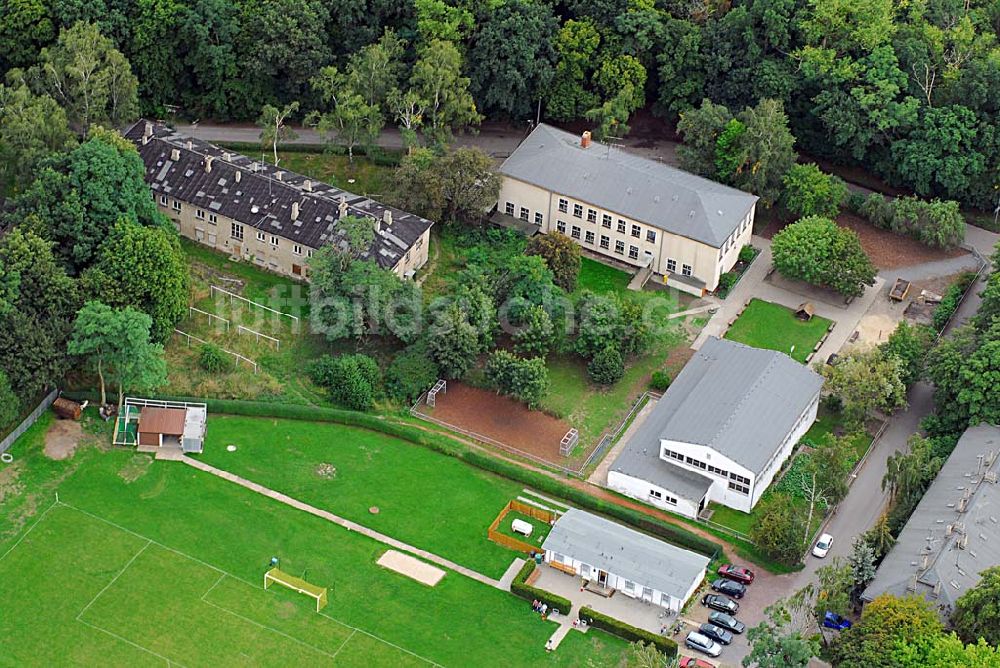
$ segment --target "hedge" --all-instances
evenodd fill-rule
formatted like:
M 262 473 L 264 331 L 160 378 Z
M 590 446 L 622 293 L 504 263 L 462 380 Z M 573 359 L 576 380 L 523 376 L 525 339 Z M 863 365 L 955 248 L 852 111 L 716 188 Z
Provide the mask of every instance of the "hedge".
M 720 544 L 693 533 L 680 526 L 660 520 L 633 509 L 599 498 L 547 475 L 469 448 L 449 437 L 412 426 L 389 421 L 383 416 L 327 407 L 232 400 L 161 396 L 163 400 L 203 402 L 210 413 L 332 422 L 381 432 L 459 459 L 473 466 L 532 487 L 537 490 L 573 503 L 588 510 L 611 517 L 674 544 L 713 558 L 724 550 Z M 93 393 L 78 393 L 64 393 L 79 398 L 89 398 Z
M 536 568 L 534 561 L 529 561 L 524 564 L 511 584 L 510 590 L 512 594 L 529 601 L 538 600 L 565 615 L 570 613 L 572 606 L 572 602 L 565 598 L 527 584 L 526 580 Z
M 939 332 L 942 331 L 958 308 L 965 292 L 973 282 L 975 275 L 967 273 L 962 275 L 959 281 L 949 287 L 941 301 L 935 309 L 932 316 L 933 327 Z
M 677 643 L 671 639 L 630 625 L 600 613 L 588 607 L 582 607 L 579 613 L 579 619 L 585 622 L 591 627 L 603 630 L 631 642 L 641 642 L 652 645 L 669 658 L 676 656 L 678 651 Z

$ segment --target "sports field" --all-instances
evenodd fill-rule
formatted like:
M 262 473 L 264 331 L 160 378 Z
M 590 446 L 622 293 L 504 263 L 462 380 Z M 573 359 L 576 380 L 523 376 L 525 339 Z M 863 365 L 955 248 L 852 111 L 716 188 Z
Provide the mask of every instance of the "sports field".
M 86 447 L 64 462 L 51 462 L 41 452 L 41 436 L 49 421 L 44 420 L 14 446 L 15 464 L 0 466 L 0 527 L 20 526 L 16 532 L 0 531 L 0 627 L 5 635 L 0 647 L 0 665 L 152 665 L 215 666 L 244 665 L 443 666 L 619 665 L 627 644 L 601 632 L 571 633 L 556 652 L 547 655 L 543 645 L 556 626 L 540 620 L 523 600 L 450 571 L 436 587 L 428 587 L 374 564 L 386 546 L 177 462 L 152 462 L 129 451 Z M 329 589 L 329 605 L 316 614 L 314 600 L 274 586 L 264 592 L 261 578 L 272 556 L 279 556 L 283 570 Z

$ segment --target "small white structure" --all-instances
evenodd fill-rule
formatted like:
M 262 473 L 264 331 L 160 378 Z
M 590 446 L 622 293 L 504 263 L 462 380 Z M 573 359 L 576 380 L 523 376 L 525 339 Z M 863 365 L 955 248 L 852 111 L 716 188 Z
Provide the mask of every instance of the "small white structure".
M 708 557 L 678 547 L 592 514 L 576 509 L 570 509 L 557 520 L 542 545 L 546 563 L 558 570 L 579 576 L 603 588 L 677 612 L 695 592 L 704 578 L 709 561 Z
M 529 538 L 534 528 L 530 523 L 520 519 L 514 519 L 511 524 L 511 528 L 514 532 L 522 535 Z
M 207 408 L 205 403 L 180 402 L 128 397 L 116 421 L 114 444 L 119 445 L 136 445 L 139 452 L 155 453 L 165 450 L 173 450 L 185 453 L 201 453 L 206 432 Z

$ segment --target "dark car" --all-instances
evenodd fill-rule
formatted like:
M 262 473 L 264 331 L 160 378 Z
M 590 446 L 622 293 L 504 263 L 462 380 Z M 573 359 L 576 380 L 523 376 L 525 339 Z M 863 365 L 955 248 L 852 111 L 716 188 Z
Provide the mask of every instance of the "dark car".
M 739 609 L 739 604 L 731 599 L 717 594 L 707 594 L 701 600 L 702 604 L 710 608 L 733 615 L 737 613 Z
M 843 630 L 850 629 L 852 625 L 851 621 L 837 614 L 830 611 L 826 611 L 824 616 L 823 625 L 824 627 L 837 630 Z
M 735 634 L 741 634 L 746 630 L 746 625 L 730 615 L 723 612 L 714 611 L 709 614 L 709 622 L 715 625 L 725 629 Z
M 742 598 L 746 592 L 746 586 L 738 582 L 731 580 L 719 578 L 711 583 L 711 588 L 716 591 L 736 599 Z
M 733 635 L 730 631 L 710 623 L 704 623 L 699 628 L 699 632 L 704 635 L 724 645 L 730 645 L 733 639 Z
M 717 572 L 719 576 L 733 580 L 748 585 L 753 583 L 755 575 L 754 572 L 748 568 L 736 566 L 731 564 L 726 564 L 719 568 Z

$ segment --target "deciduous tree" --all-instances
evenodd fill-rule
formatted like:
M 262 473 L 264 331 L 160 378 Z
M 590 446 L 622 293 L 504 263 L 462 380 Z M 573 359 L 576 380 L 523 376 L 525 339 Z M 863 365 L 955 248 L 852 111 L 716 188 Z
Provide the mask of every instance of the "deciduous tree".
M 411 87 L 420 98 L 427 101 L 425 130 L 435 142 L 444 143 L 450 138 L 453 129 L 478 124 L 482 118 L 469 91 L 470 79 L 462 76 L 462 55 L 452 42 L 433 39 L 420 49 L 417 60 L 413 67 L 410 81 Z
M 848 194 L 846 184 L 838 177 L 823 172 L 813 163 L 793 165 L 782 179 L 784 188 L 780 199 L 787 210 L 797 217 L 816 216 L 835 218 Z
M 780 231 L 772 240 L 772 253 L 775 266 L 784 276 L 833 289 L 846 296 L 861 296 L 866 287 L 874 284 L 876 269 L 864 251 L 856 233 L 849 229 L 839 227 L 831 219 L 813 216 L 804 218 Z
M 295 140 L 298 136 L 293 128 L 287 125 L 289 118 L 299 110 L 299 101 L 293 101 L 280 109 L 270 104 L 264 106 L 257 120 L 257 124 L 261 129 L 260 138 L 262 146 L 271 146 L 273 153 L 273 163 L 276 167 L 279 163 L 278 148 L 279 142 Z
M 846 355 L 834 365 L 826 365 L 820 370 L 826 381 L 825 390 L 841 399 L 845 421 L 858 429 L 877 411 L 889 413 L 906 405 L 906 389 L 903 379 L 906 371 L 898 357 L 885 355 L 882 351 L 876 349 Z
M 751 540 L 773 558 L 787 564 L 795 564 L 800 562 L 805 548 L 803 537 L 805 529 L 804 519 L 795 509 L 791 498 L 783 493 L 774 493 L 768 500 L 758 505 L 750 532 Z
M 1000 566 L 993 566 L 981 572 L 979 581 L 976 586 L 968 590 L 956 600 L 952 620 L 956 631 L 965 642 L 974 643 L 981 639 L 994 646 L 1000 645 Z
M 555 284 L 568 292 L 573 292 L 576 287 L 581 267 L 581 255 L 580 246 L 565 235 L 554 233 L 547 233 L 534 236 L 529 240 L 525 253 L 529 255 L 538 255 L 542 257 L 552 272 Z

